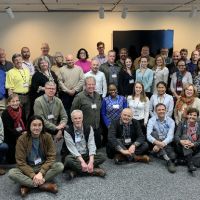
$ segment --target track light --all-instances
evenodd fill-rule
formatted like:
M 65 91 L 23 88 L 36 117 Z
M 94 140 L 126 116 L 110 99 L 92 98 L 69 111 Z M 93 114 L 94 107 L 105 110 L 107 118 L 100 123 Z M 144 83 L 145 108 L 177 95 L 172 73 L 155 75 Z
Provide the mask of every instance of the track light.
M 99 17 L 100 19 L 104 19 L 104 8 L 101 6 L 99 9 Z
M 15 16 L 11 8 L 10 7 L 6 7 L 8 8 L 5 8 L 5 10 L 8 15 L 12 20 L 13 18 L 14 20 Z
M 121 14 L 121 18 L 125 19 L 127 17 L 127 13 L 128 9 L 127 7 L 123 7 L 122 13 Z
M 189 14 L 190 19 L 191 18 L 196 17 L 197 13 L 198 10 L 196 6 L 192 6 L 192 9 L 190 13 Z

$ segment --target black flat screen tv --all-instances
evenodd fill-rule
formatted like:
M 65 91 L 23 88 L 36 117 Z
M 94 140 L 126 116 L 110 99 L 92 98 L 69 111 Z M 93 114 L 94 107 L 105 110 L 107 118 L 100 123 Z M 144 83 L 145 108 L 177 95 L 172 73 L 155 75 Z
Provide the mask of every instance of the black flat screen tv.
M 133 60 L 134 59 L 139 56 L 140 56 L 141 48 L 146 45 L 150 47 L 150 55 L 154 57 L 155 55 L 159 54 L 161 48 L 168 48 L 169 50 L 169 55 L 172 55 L 173 49 L 173 41 L 174 31 L 172 30 L 129 30 L 127 31 L 113 31 L 113 49 L 118 53 L 121 48 L 127 48 L 129 52 L 129 56 L 131 56 Z

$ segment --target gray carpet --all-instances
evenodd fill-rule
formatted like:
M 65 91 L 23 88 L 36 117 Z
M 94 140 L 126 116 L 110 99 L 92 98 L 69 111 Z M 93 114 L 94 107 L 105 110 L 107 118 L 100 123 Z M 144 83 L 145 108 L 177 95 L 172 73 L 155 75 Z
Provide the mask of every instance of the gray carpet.
M 196 200 L 200 200 L 200 191 L 199 187 L 200 183 L 200 168 L 196 173 L 196 177 L 193 177 L 187 172 L 187 168 L 181 166 L 177 167 L 177 173 L 171 175 L 167 170 L 163 162 L 163 161 L 155 159 L 150 164 L 134 163 L 123 165 L 114 165 L 112 160 L 107 160 L 102 167 L 107 170 L 107 175 L 105 179 L 94 177 L 79 177 L 67 182 L 65 174 L 59 175 L 55 180 L 59 187 L 59 191 L 56 195 L 38 191 L 36 188 L 24 199 L 31 200 L 51 200 L 55 199 L 60 200 L 111 200 L 117 199 L 130 200 L 132 199 L 137 200 L 190 200 L 188 199 Z M 19 185 L 11 181 L 6 174 L 6 175 L 0 177 L 0 186 L 1 190 L 0 195 L 0 200 L 14 200 L 21 199 L 19 192 Z

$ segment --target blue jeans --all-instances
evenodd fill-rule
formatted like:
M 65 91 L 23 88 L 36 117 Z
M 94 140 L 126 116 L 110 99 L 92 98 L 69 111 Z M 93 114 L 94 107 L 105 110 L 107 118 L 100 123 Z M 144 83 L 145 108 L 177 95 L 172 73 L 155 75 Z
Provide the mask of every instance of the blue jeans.
M 4 163 L 2 162 L 5 161 L 6 152 L 8 151 L 8 145 L 5 143 L 1 143 L 0 146 L 0 163 Z

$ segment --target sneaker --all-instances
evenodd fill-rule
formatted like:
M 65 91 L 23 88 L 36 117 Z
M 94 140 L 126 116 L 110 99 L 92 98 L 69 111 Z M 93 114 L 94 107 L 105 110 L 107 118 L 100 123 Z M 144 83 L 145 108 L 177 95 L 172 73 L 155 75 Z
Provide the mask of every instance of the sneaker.
M 6 172 L 6 170 L 2 168 L 0 168 L 0 175 L 4 175 Z
M 171 173 L 175 173 L 176 172 L 176 168 L 174 163 L 170 160 L 168 161 L 167 162 L 167 167 L 169 172 Z
M 103 169 L 99 168 L 94 168 L 93 172 L 90 174 L 94 176 L 105 177 L 106 173 Z

